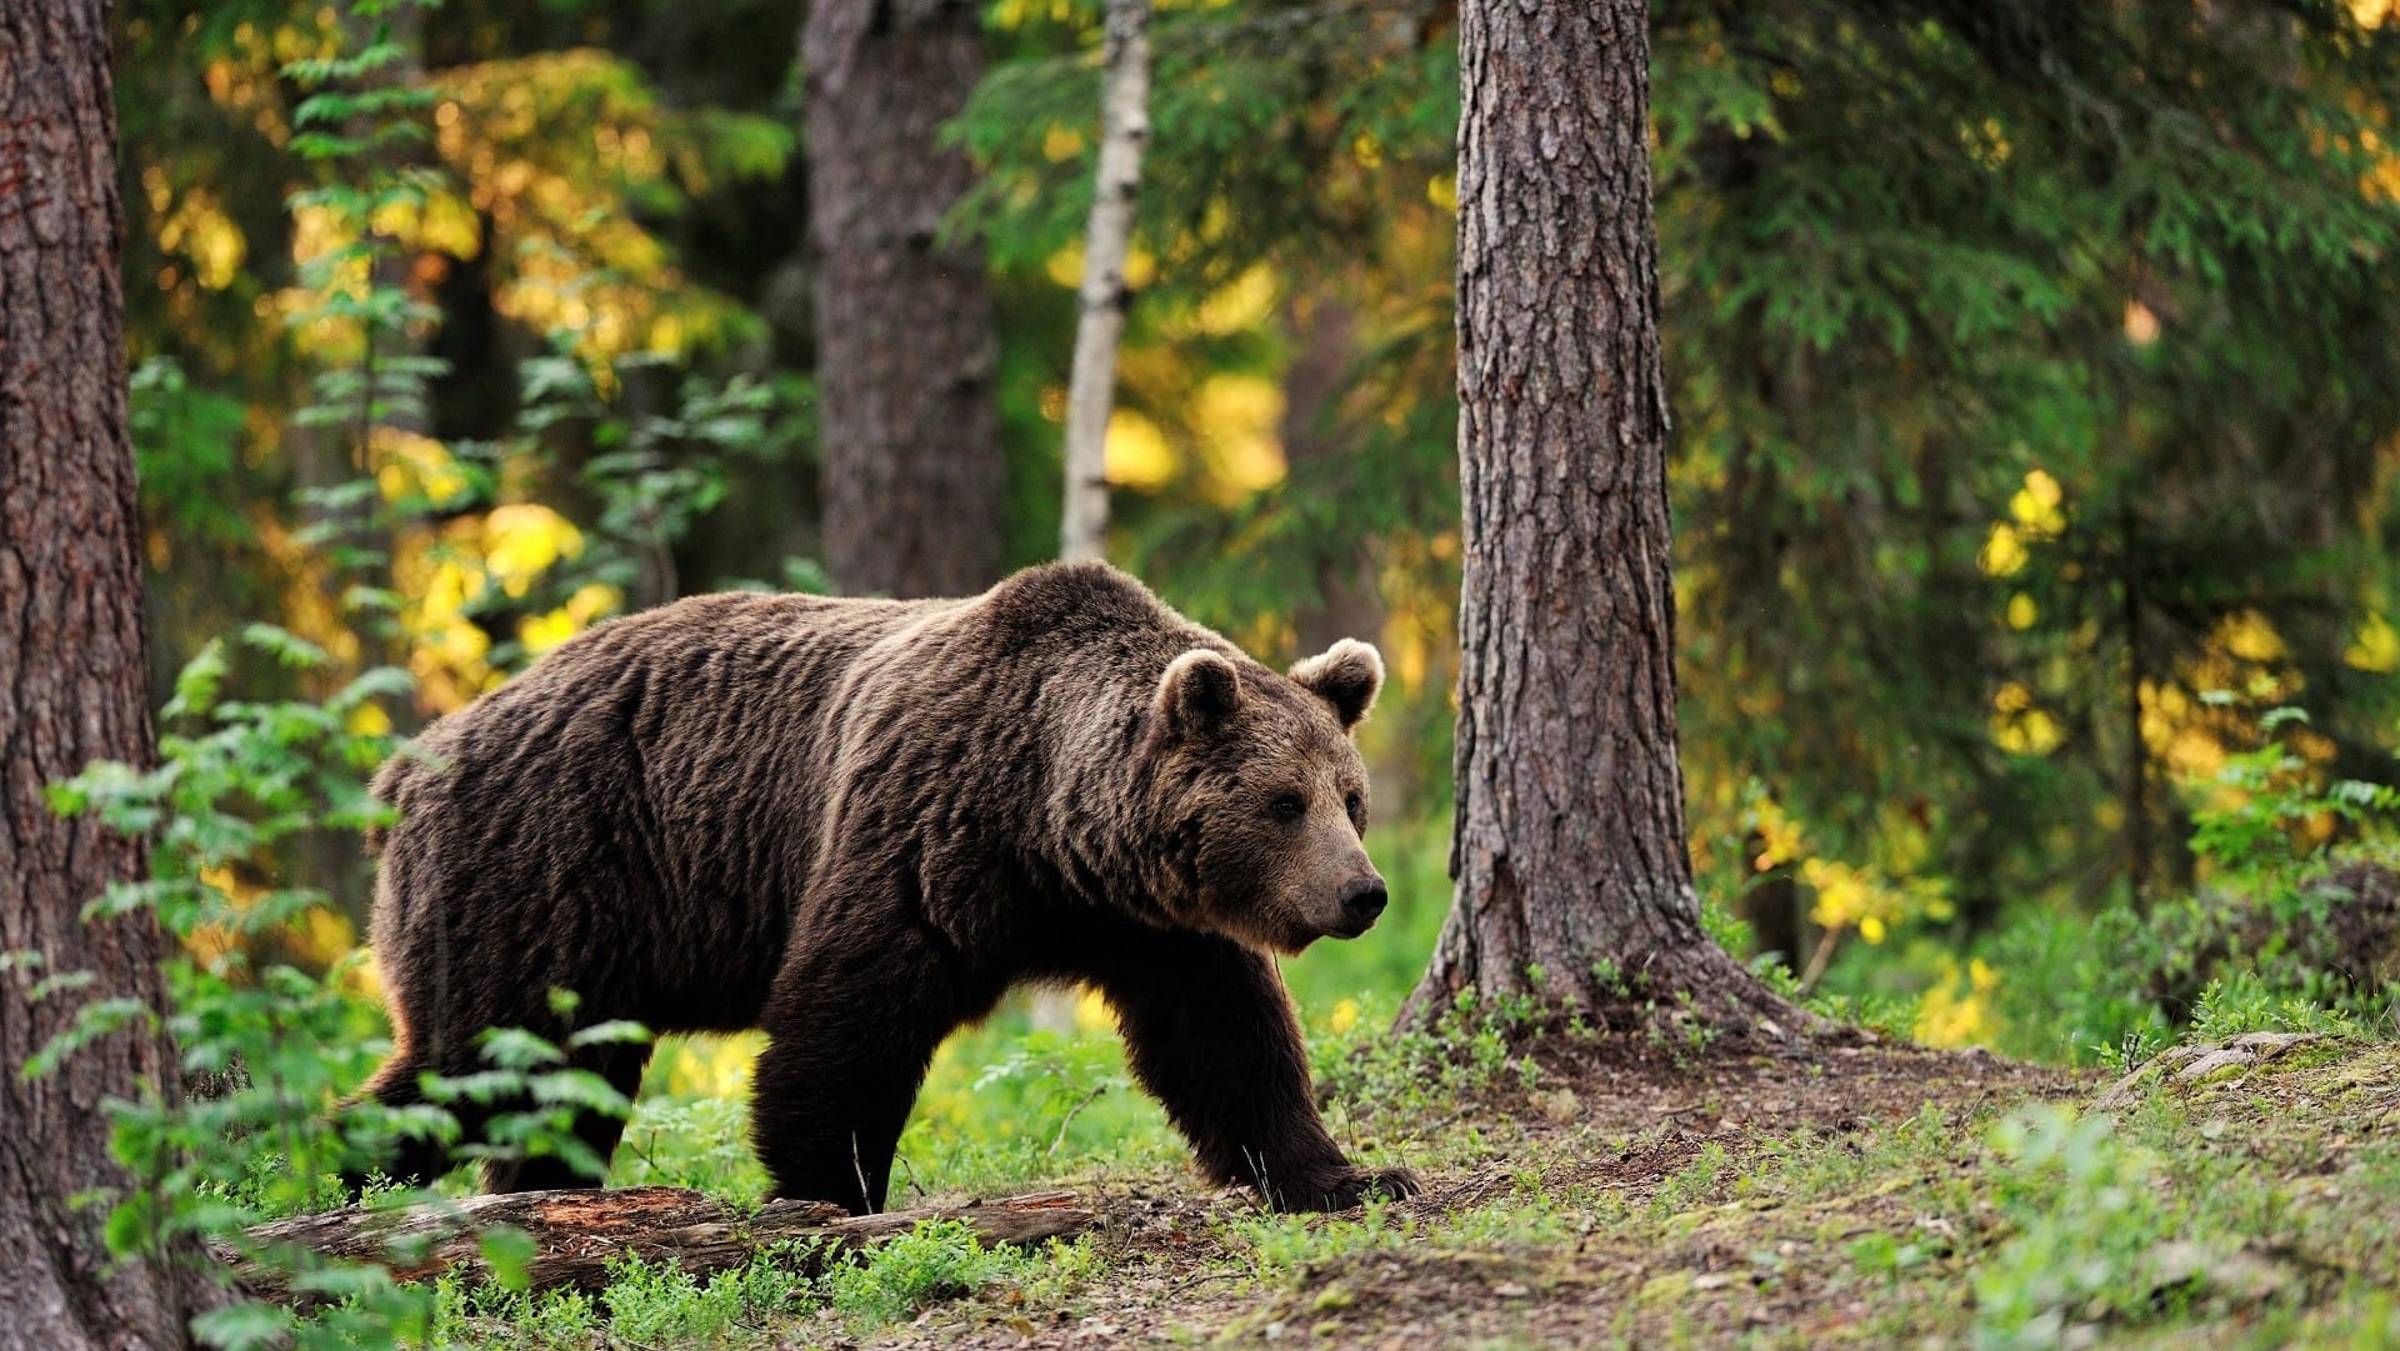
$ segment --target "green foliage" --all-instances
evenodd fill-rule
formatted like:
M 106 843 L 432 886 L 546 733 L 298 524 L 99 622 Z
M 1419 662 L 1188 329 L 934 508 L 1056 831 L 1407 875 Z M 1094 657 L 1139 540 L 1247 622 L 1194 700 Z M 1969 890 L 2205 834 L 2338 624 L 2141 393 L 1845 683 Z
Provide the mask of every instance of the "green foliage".
M 926 1221 L 857 1259 L 832 1266 L 823 1279 L 829 1304 L 855 1327 L 871 1328 L 910 1316 L 931 1303 L 965 1297 L 1022 1266 L 1024 1259 L 1005 1249 L 986 1249 L 978 1242 L 971 1227 L 957 1220 Z
M 768 1183 L 749 1138 L 749 1103 L 742 1098 L 678 1096 L 647 1087 L 638 1097 L 609 1180 L 613 1186 L 661 1185 L 691 1188 L 735 1204 L 753 1204 L 767 1193 Z
M 2155 1184 L 2156 1161 L 2118 1135 L 2112 1117 L 2047 1108 L 2011 1116 L 1992 1131 L 1992 1145 L 2006 1165 L 1995 1186 L 1995 1199 L 2018 1233 L 1976 1269 L 1977 1344 L 1997 1351 L 2069 1345 L 2071 1326 L 2110 1318 L 2141 1320 L 2159 1313 L 2156 1287 L 2144 1279 L 2155 1268 L 2157 1248 L 2177 1233 L 2176 1215 Z
M 2142 1061 L 2174 1035 L 2174 1022 L 2132 975 L 2142 968 L 2141 954 L 2153 951 L 2155 936 L 2150 924 L 2128 908 L 2118 907 L 2092 918 L 2029 911 L 1997 933 L 1988 945 L 1989 961 L 2003 976 L 1998 1002 L 2003 1051 L 2073 1064 L 2098 1063 L 2125 1068 Z
M 793 411 L 809 397 L 805 381 L 766 381 L 742 374 L 720 382 L 654 360 L 631 360 L 604 371 L 617 394 L 604 397 L 591 366 L 562 339 L 556 352 L 526 361 L 520 368 L 521 406 L 513 436 L 489 452 L 497 463 L 513 455 L 540 460 L 573 445 L 582 448 L 576 486 L 589 505 L 585 547 L 579 556 L 548 569 L 531 604 L 557 603 L 588 584 L 614 588 L 642 607 L 675 599 L 684 590 L 674 552 L 724 500 L 743 461 L 776 462 L 794 455 L 805 438 Z M 665 410 L 641 412 L 634 390 L 663 398 Z M 509 666 L 521 655 L 504 644 L 493 658 Z
M 1043 1255 L 981 1247 L 970 1228 L 957 1221 L 931 1221 L 864 1252 L 834 1253 L 800 1242 L 762 1250 L 741 1266 L 698 1280 L 674 1263 L 650 1263 L 629 1256 L 612 1265 L 607 1287 L 596 1296 L 568 1290 L 529 1294 L 492 1286 L 469 1287 L 447 1277 L 435 1284 L 434 1344 L 560 1348 L 592 1346 L 598 1340 L 634 1346 L 769 1346 L 787 1344 L 791 1327 L 828 1310 L 856 1335 L 911 1317 L 930 1304 L 970 1296 L 999 1282 L 1054 1282 L 1088 1264 L 1088 1249 L 1056 1243 Z
M 1963 911 L 1982 923 L 2015 898 L 2078 891 L 2132 847 L 2175 858 L 2162 774 L 2128 798 L 2122 766 L 2168 720 L 2201 732 L 2207 712 L 2168 713 L 2243 665 L 2224 646 L 2224 626 L 2260 614 L 2287 645 L 2272 667 L 2346 745 L 2388 745 L 2389 685 L 2346 665 L 2344 624 L 2323 619 L 2322 603 L 2365 623 L 2383 591 L 2387 497 L 2332 465 L 2400 423 L 2392 372 L 2367 375 L 2338 333 L 2351 315 L 2400 309 L 2385 259 L 2400 242 L 2400 209 L 2361 183 L 2357 136 L 2387 116 L 2396 75 L 2387 34 L 2363 35 L 2337 6 L 2245 7 L 2218 24 L 2166 7 L 1933 6 L 1894 12 L 1822 7 L 1806 16 L 1672 4 L 1658 11 L 1660 225 L 1670 349 L 1687 456 L 1676 480 L 1689 588 L 1685 731 L 1707 763 L 1758 775 L 1849 855 L 1882 857 L 1955 879 Z M 2360 528 L 2326 532 L 2303 523 L 2329 499 L 2347 502 Z M 2256 57 L 2261 41 L 2290 56 L 2291 80 L 2267 80 Z M 2147 682 L 2148 731 L 2128 723 L 2127 680 Z M 2112 798 L 2133 833 L 2117 840 L 2091 821 Z
M 311 830 L 353 835 L 390 818 L 367 794 L 359 775 L 389 751 L 387 739 L 348 730 L 356 709 L 407 690 L 397 673 L 371 670 L 322 703 L 237 701 L 223 697 L 234 667 L 225 647 L 212 645 L 178 677 L 156 770 L 101 763 L 52 791 L 54 807 L 151 840 L 151 876 L 116 886 L 86 908 L 89 915 L 148 912 L 175 945 L 164 965 L 164 1006 L 119 997 L 80 1003 L 73 1021 L 24 1068 L 35 1077 L 127 1025 L 161 1026 L 175 1046 L 182 1074 L 201 1090 L 174 1100 L 154 1092 L 112 1105 L 112 1148 L 139 1188 L 108 1200 L 111 1251 L 160 1258 L 192 1238 L 222 1239 L 335 1301 L 325 1312 L 297 1321 L 283 1309 L 243 1302 L 209 1315 L 195 1331 L 212 1345 L 353 1345 L 419 1337 L 433 1308 L 429 1292 L 396 1284 L 377 1264 L 335 1263 L 244 1239 L 244 1225 L 342 1202 L 341 1175 L 397 1138 L 459 1138 L 451 1103 L 502 1104 L 481 1140 L 462 1142 L 460 1153 L 477 1158 L 559 1157 L 594 1175 L 603 1165 L 572 1132 L 576 1111 L 625 1112 L 630 1105 L 594 1075 L 562 1066 L 562 1049 L 524 1030 L 487 1032 L 484 1071 L 425 1082 L 427 1103 L 395 1109 L 346 1097 L 388 1049 L 375 1012 L 350 986 L 363 953 L 308 969 L 326 898 L 307 888 L 274 885 L 264 870 L 281 840 Z M 258 626 L 243 635 L 244 647 L 287 665 L 321 665 L 323 653 L 283 631 Z M 638 1026 L 610 1022 L 575 1031 L 569 1045 L 645 1038 Z M 36 988 L 36 997 L 63 997 L 87 983 L 54 971 Z M 564 1017 L 572 997 L 553 1000 Z
M 2254 885 L 2271 885 L 2292 875 L 2292 865 L 2318 856 L 2331 833 L 2318 828 L 2388 824 L 2400 810 L 2400 787 L 2346 778 L 2328 781 L 2276 735 L 2281 729 L 2306 726 L 2310 717 L 2304 709 L 2284 705 L 2263 712 L 2258 725 L 2266 737 L 2258 747 L 2229 756 L 2217 775 L 2213 791 L 2197 795 L 2190 809 L 2194 827 L 2190 848 L 2198 859 L 2214 866 L 2220 877 Z M 2214 703 L 2231 703 L 2230 696 L 2210 699 Z
M 194 385 L 178 362 L 164 357 L 144 361 L 131 372 L 128 423 L 136 454 L 136 471 L 150 499 L 163 505 L 168 525 L 180 539 L 221 549 L 240 545 L 248 530 L 234 509 L 235 499 L 226 490 L 239 476 L 234 444 L 244 415 L 240 400 Z
M 1362 1253 L 1406 1248 L 1425 1237 L 1414 1216 L 1396 1213 L 1390 1203 L 1379 1198 L 1369 1201 L 1360 1215 L 1320 1218 L 1266 1213 L 1237 1214 L 1218 1221 L 1218 1230 L 1258 1276 L 1270 1281 L 1289 1282 L 1305 1274 L 1312 1266 Z
M 2368 1026 L 2345 1009 L 2308 996 L 2274 989 L 2260 972 L 2236 969 L 2211 980 L 2194 1003 L 2188 1035 L 2197 1042 L 2220 1042 L 2245 1033 L 2258 1031 L 2356 1037 L 2366 1034 Z
M 1432 1115 L 1483 1093 L 1510 1085 L 1529 1090 L 1540 1077 L 1532 1058 L 1515 1050 L 1525 1035 L 1550 1020 L 1557 1012 L 1544 1001 L 1527 998 L 1484 1003 L 1472 989 L 1461 989 L 1452 1005 L 1440 1011 L 1428 1027 L 1390 1027 L 1390 1006 L 1379 1000 L 1361 1004 L 1365 1011 L 1347 1032 L 1313 1037 L 1310 1048 L 1313 1070 L 1344 1120 L 1385 1121 Z
M 2210 19 L 2173 6 L 1935 5 L 1774 10 L 1674 3 L 1654 7 L 1654 124 L 1668 370 L 1675 386 L 1686 755 L 1704 830 L 1733 785 L 1760 780 L 1813 825 L 1829 854 L 1911 884 L 1942 884 L 1977 928 L 2021 897 L 2092 899 L 2130 851 L 2156 876 L 2181 862 L 2164 765 L 2128 786 L 2125 766 L 2168 735 L 2216 733 L 2197 692 L 2250 674 L 2308 702 L 2347 756 L 2390 745 L 2393 682 L 2350 652 L 2385 620 L 2392 499 L 2370 464 L 2400 422 L 2400 368 L 2345 335 L 2386 330 L 2399 314 L 2400 197 L 2383 184 L 2400 72 L 2390 31 L 2340 5 L 2238 5 Z M 1341 454 L 1293 461 L 1286 483 L 1228 507 L 1179 487 L 1118 494 L 1135 558 L 1202 617 L 1237 632 L 1276 632 L 1327 561 L 1372 552 L 1395 599 L 1450 592 L 1449 556 L 1419 547 L 1455 521 L 1444 251 L 1407 251 L 1450 162 L 1458 89 L 1451 35 L 1429 16 L 1243 5 L 1161 21 L 1159 129 L 1145 165 L 1142 239 L 1168 266 L 1137 295 L 1134 337 L 1216 370 L 1251 369 L 1252 349 L 1175 331 L 1194 299 L 1259 266 L 1280 286 L 1285 361 L 1307 340 L 1306 307 L 1333 301 L 1368 314 L 1328 437 Z M 1075 238 L 1090 185 L 1092 5 L 1006 31 L 1022 53 L 995 68 L 959 123 L 987 176 L 970 210 L 1004 269 L 1034 269 Z M 1147 380 L 1128 399 L 1176 438 L 1210 435 Z M 2278 656 L 2238 654 L 2228 629 L 2274 634 Z
M 1976 1038 L 2011 1054 L 2066 1063 L 2139 1064 L 2181 1033 L 2223 1037 L 2245 1030 L 2372 1030 L 2393 1027 L 2400 885 L 2390 869 L 2396 796 L 2379 783 L 2336 777 L 2298 752 L 2309 734 L 2307 717 L 2293 708 L 2261 713 L 2251 725 L 2255 747 L 2228 755 L 2216 773 L 2186 790 L 2192 854 L 2202 873 L 2192 892 L 2142 908 L 2118 901 L 2087 915 L 2062 906 L 2020 903 L 1965 953 L 1991 975 L 1988 1015 Z M 1956 965 L 1952 949 L 1928 939 L 1839 962 L 1809 1002 L 1836 1017 L 1881 1022 L 1898 1035 L 1910 1035 L 1919 991 Z
M 356 364 L 329 366 L 316 375 L 314 403 L 297 410 L 294 421 L 302 427 L 346 428 L 354 439 L 354 463 L 363 473 L 372 462 L 368 439 L 376 427 L 424 420 L 424 384 L 447 371 L 446 363 L 405 351 L 409 331 L 439 316 L 415 300 L 390 270 L 404 256 L 386 221 L 423 209 L 439 179 L 403 158 L 406 149 L 427 139 L 426 121 L 438 93 L 406 79 L 412 51 L 392 36 L 391 20 L 438 7 L 438 0 L 349 0 L 347 18 L 355 27 L 373 26 L 362 40 L 330 56 L 288 61 L 282 75 L 310 93 L 292 111 L 290 154 L 326 169 L 325 181 L 292 197 L 294 210 L 323 212 L 334 234 L 334 244 L 306 261 L 300 275 L 316 304 L 293 315 L 294 324 L 352 330 L 359 350 Z
M 628 1258 L 612 1269 L 610 1284 L 600 1298 L 608 1312 L 607 1327 L 613 1337 L 644 1345 L 722 1345 L 736 1329 L 803 1308 L 812 1290 L 801 1264 L 806 1254 L 787 1248 L 759 1254 L 744 1266 L 698 1281 L 673 1263 L 654 1265 Z
M 1361 25 L 1350 11 L 1257 5 L 1163 14 L 1153 28 L 1152 143 L 1145 153 L 1137 237 L 1164 255 L 1172 247 L 1179 266 L 1164 282 L 1170 293 L 1194 298 L 1228 282 L 1261 256 L 1311 262 L 1328 250 L 1382 245 L 1373 214 L 1396 179 L 1410 196 L 1422 195 L 1423 178 L 1408 184 L 1404 168 L 1430 175 L 1447 171 L 1458 106 L 1455 47 L 1397 40 L 1405 13 L 1386 24 Z M 984 234 L 999 269 L 1036 267 L 1082 235 L 1090 207 L 1098 138 L 1097 4 L 1082 0 L 1006 33 L 1014 59 L 998 63 L 961 113 L 952 133 L 986 168 L 982 183 L 959 208 L 959 222 Z M 1072 134 L 1071 153 L 1056 153 L 1060 132 Z M 1205 239 L 1187 239 L 1188 230 L 1206 220 Z

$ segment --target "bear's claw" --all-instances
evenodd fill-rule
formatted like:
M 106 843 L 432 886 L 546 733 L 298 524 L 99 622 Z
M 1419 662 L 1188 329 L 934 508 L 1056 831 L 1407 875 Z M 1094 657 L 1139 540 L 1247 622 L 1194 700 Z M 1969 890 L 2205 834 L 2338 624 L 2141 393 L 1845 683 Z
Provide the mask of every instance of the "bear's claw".
M 1268 1199 L 1272 1208 L 1282 1212 L 1335 1211 L 1357 1207 L 1371 1199 L 1404 1200 L 1420 1194 L 1424 1186 L 1414 1173 L 1404 1168 L 1374 1169 L 1346 1168 L 1290 1189 L 1271 1189 Z

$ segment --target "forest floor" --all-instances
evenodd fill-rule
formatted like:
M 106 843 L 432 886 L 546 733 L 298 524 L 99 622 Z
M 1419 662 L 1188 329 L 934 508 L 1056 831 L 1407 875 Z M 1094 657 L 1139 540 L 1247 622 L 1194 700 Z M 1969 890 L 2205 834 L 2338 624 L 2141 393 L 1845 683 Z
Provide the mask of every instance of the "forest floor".
M 2400 1345 L 2400 1045 L 2259 1033 L 2229 1048 L 2178 1047 L 2125 1081 L 1885 1044 L 1823 1047 L 1812 1059 L 1682 1060 L 1653 1048 L 1630 1059 L 1556 1041 L 1532 1083 L 1490 1091 L 1452 1113 L 1355 1144 L 1414 1166 L 1428 1185 L 1422 1197 L 1338 1216 L 1267 1216 L 1236 1193 L 1203 1192 L 1185 1175 L 1068 1179 L 1102 1215 L 1101 1227 L 1034 1281 L 999 1281 L 882 1330 L 846 1329 L 828 1313 L 774 1330 L 782 1344 L 1029 1347 L 1274 1342 L 1340 1347 L 1731 1345 Z

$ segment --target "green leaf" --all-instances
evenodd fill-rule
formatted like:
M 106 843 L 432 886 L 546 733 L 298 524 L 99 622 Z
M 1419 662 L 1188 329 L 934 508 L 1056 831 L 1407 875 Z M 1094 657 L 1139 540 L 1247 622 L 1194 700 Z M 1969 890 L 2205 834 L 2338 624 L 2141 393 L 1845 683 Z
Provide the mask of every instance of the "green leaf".
M 265 623 L 252 623 L 243 628 L 240 635 L 245 643 L 272 656 L 284 666 L 301 669 L 314 669 L 324 666 L 331 659 L 322 647 L 281 627 Z
M 193 1318 L 191 1326 L 192 1333 L 202 1344 L 225 1351 L 248 1351 L 280 1346 L 288 1339 L 296 1324 L 296 1318 L 284 1308 L 254 1301 L 243 1301 L 206 1311 Z
M 479 1236 L 479 1249 L 494 1281 L 505 1289 L 519 1291 L 529 1288 L 531 1264 L 538 1252 L 538 1246 L 530 1235 L 514 1227 L 501 1226 L 484 1230 Z
M 610 1020 L 579 1030 L 570 1036 L 568 1045 L 578 1048 L 603 1044 L 637 1044 L 650 1042 L 652 1034 L 644 1024 L 629 1020 Z
M 163 723 L 205 715 L 214 707 L 220 688 L 230 668 L 222 639 L 211 639 L 182 669 L 176 677 L 173 696 L 158 715 Z

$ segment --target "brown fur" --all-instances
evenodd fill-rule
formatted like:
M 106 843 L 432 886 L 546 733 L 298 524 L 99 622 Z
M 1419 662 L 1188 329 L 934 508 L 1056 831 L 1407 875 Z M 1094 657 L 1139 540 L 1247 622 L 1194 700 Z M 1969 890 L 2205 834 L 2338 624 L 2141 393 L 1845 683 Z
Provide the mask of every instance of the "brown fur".
M 1136 1075 L 1162 1101 L 1212 1179 L 1250 1184 L 1284 1207 L 1340 1207 L 1414 1181 L 1352 1168 L 1316 1117 L 1298 1027 L 1269 955 L 1370 925 L 1384 890 L 1363 850 L 1366 774 L 1347 733 L 1369 708 L 1383 672 L 1373 648 L 1352 641 L 1278 676 L 1104 564 L 1033 568 L 972 599 L 906 602 L 750 595 L 699 597 L 598 627 L 430 731 L 376 781 L 402 818 L 385 842 L 373 932 L 402 1047 L 370 1088 L 388 1104 L 415 1101 L 421 1074 L 476 1069 L 475 1034 L 494 1025 L 558 1032 L 545 992 L 575 990 L 581 1020 L 633 1018 L 660 1032 L 767 1030 L 755 1081 L 754 1142 L 780 1196 L 880 1208 L 897 1138 L 935 1047 L 1021 981 L 1089 981 L 1117 1010 Z M 495 1190 L 578 1184 L 560 1164 L 542 1159 L 485 1174 Z M 609 1046 L 576 1054 L 630 1096 L 647 1051 Z M 429 1179 L 449 1162 L 440 1149 L 411 1145 L 394 1175 Z M 621 1125 L 591 1117 L 578 1128 L 605 1159 Z

